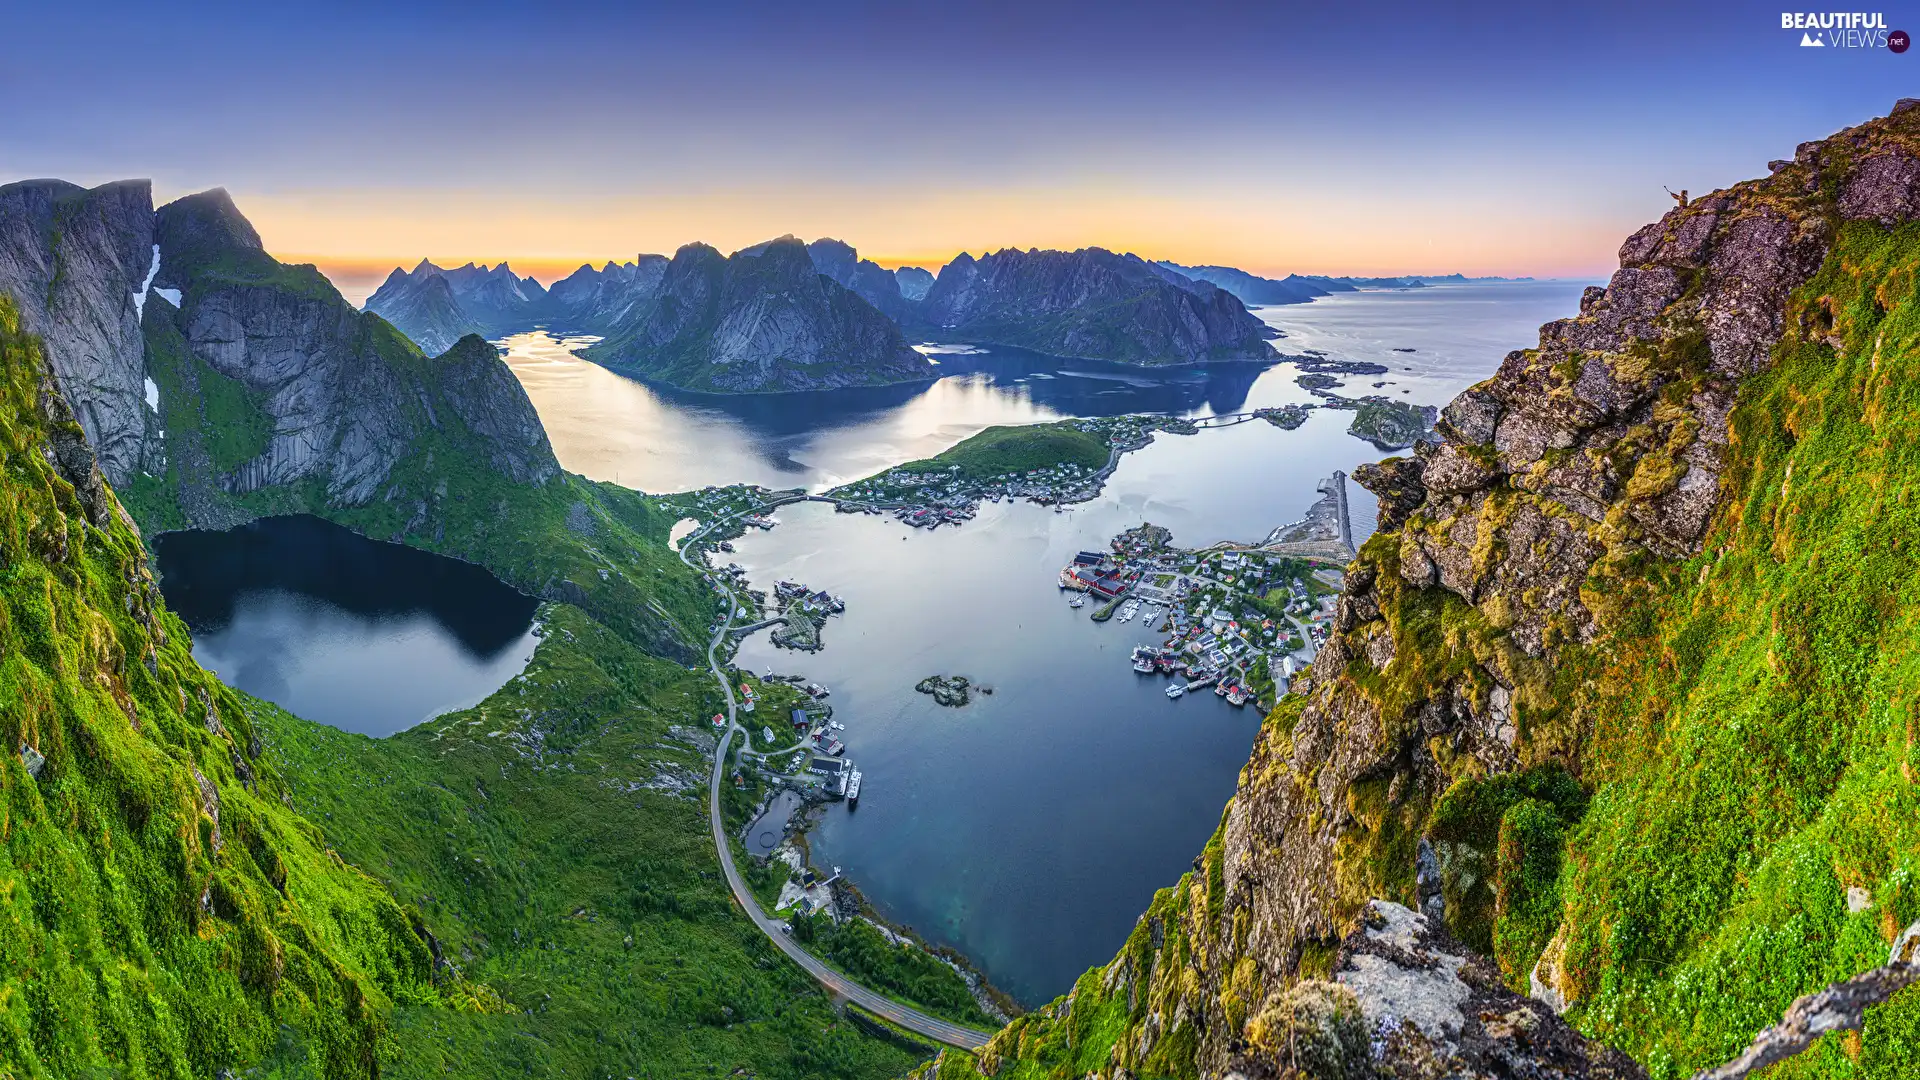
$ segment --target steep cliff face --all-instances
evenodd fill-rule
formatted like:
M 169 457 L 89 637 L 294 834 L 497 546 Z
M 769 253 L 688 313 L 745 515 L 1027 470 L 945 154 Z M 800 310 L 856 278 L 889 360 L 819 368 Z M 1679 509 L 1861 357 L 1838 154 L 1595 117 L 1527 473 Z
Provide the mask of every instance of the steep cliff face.
M 49 362 L 67 393 L 110 481 L 122 484 L 141 468 L 156 469 L 160 461 L 156 430 L 144 398 L 140 316 L 153 266 L 154 223 L 149 182 L 125 181 L 88 189 L 57 180 L 33 180 L 0 186 L 0 293 L 11 297 L 30 332 L 42 335 Z
M 919 309 L 939 333 L 963 340 L 1010 345 L 1056 355 L 1155 365 L 1275 358 L 1268 328 L 1229 293 L 1209 285 L 1201 286 L 1133 256 L 1092 248 L 1070 252 L 1008 249 L 976 259 L 964 253 L 944 267 Z
M 163 606 L 140 542 L 100 475 L 79 424 L 12 304 L 0 298 L 0 655 L 0 808 L 4 808 L 4 926 L 0 930 L 0 1060 L 18 1077 L 208 1077 L 269 1059 L 298 1075 L 375 1076 L 394 997 L 422 1004 L 439 1000 L 430 947 L 415 918 L 374 881 L 338 860 L 313 825 L 286 807 L 288 795 L 239 698 L 193 662 L 185 629 Z
M 344 506 L 362 505 L 378 497 L 396 463 L 416 451 L 429 433 L 443 434 L 442 411 L 464 414 L 450 389 L 490 388 L 501 399 L 484 407 L 469 399 L 464 408 L 487 416 L 489 429 L 462 431 L 504 474 L 536 483 L 559 473 L 543 429 L 524 392 L 485 343 L 499 377 L 480 381 L 472 373 L 478 354 L 471 350 L 431 360 L 384 320 L 355 311 L 313 267 L 284 267 L 261 250 L 260 239 L 224 192 L 216 190 L 169 203 L 158 214 L 163 279 L 182 291 L 179 311 L 152 310 L 154 353 L 175 362 L 168 383 L 181 387 L 196 363 L 239 385 L 241 399 L 271 427 L 261 452 L 236 463 L 214 460 L 216 484 L 236 495 L 313 480 L 324 483 L 329 501 Z M 248 419 L 243 415 L 208 416 L 211 428 L 223 432 Z
M 1629 237 L 1612 280 L 1443 412 L 1443 443 L 1355 474 L 1381 496 L 1381 529 L 1351 566 L 1331 641 L 1265 726 L 1216 835 L 1177 887 L 1161 892 L 1120 956 L 1039 1017 L 1015 1023 L 980 1062 L 996 1075 L 1243 1076 L 1601 1075 L 1548 1065 L 1496 1011 L 1443 1026 L 1425 1066 L 1373 1054 L 1362 1073 L 1303 1069 L 1265 1034 L 1305 980 L 1342 979 L 1338 943 L 1371 898 L 1390 898 L 1441 920 L 1512 988 L 1554 1005 L 1582 1032 L 1631 1053 L 1654 1077 L 1680 1077 L 1728 1059 L 1797 995 L 1878 964 L 1919 910 L 1912 686 L 1919 685 L 1920 464 L 1911 450 L 1920 397 L 1920 103 L 1903 102 L 1894 115 L 1801 147 L 1769 176 L 1694 201 Z M 1869 1014 L 1864 1039 L 1825 1041 L 1781 1076 L 1902 1077 L 1920 1067 L 1920 1002 L 1910 993 Z M 1534 1071 L 1468 1059 L 1493 1034 Z M 1406 1001 L 1387 1028 L 1405 1032 L 1416 1005 Z
M 727 392 L 795 391 L 931 379 L 933 365 L 907 345 L 897 325 L 860 297 L 817 270 L 806 247 L 790 235 L 726 257 L 704 244 L 687 245 L 676 253 L 654 298 L 640 305 L 585 355 L 608 366 L 695 390 Z

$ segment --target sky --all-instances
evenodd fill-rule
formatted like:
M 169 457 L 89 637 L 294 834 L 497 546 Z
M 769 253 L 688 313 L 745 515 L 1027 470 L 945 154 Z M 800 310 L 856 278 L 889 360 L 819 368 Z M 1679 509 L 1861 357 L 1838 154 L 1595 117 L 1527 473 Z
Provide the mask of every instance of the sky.
M 1886 112 L 1900 95 L 1920 93 L 1920 51 L 1803 47 L 1774 4 L 1170 3 L 790 3 L 126 4 L 98 1 L 13 8 L 0 59 L 0 181 L 53 175 L 83 184 L 149 176 L 159 200 L 223 185 L 279 256 L 350 276 L 415 262 L 500 261 L 549 279 L 577 265 L 704 241 L 727 252 L 780 234 L 839 237 L 885 265 L 939 265 L 960 251 L 1097 245 L 1185 263 L 1231 264 L 1258 273 L 1604 275 L 1623 237 L 1671 205 L 1663 186 L 1700 193 L 1758 174 L 1801 142 Z M 1920 30 L 1919 5 L 1883 12 L 1887 28 Z

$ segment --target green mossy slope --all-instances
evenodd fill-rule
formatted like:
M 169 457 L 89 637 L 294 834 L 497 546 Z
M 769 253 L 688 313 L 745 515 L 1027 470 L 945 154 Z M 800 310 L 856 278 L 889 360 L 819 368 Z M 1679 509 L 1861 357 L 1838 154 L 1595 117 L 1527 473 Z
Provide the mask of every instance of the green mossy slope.
M 706 828 L 707 727 L 698 720 L 720 708 L 712 678 L 648 656 L 569 606 L 543 608 L 545 638 L 526 672 L 481 704 L 380 741 L 307 723 L 262 702 L 250 703 L 274 759 L 286 770 L 296 806 L 320 823 L 340 850 L 419 908 L 456 971 L 497 991 L 511 1006 L 498 1014 L 409 1007 L 396 1015 L 391 1076 L 671 1077 L 728 1074 L 792 1079 L 897 1076 L 924 1056 L 872 1037 L 836 1013 L 812 980 L 784 959 L 732 903 Z
M 104 488 L 94 488 L 92 512 L 47 454 L 51 442 L 77 447 L 82 435 L 53 391 L 37 342 L 22 334 L 15 309 L 0 299 L 0 446 L 5 472 L 0 487 L 0 816 L 0 1072 L 17 1077 L 207 1077 L 237 1064 L 276 1058 L 292 1075 L 366 1076 L 392 1042 L 386 1023 L 394 1001 L 436 1002 L 428 945 L 413 927 L 417 917 L 329 849 L 316 829 L 282 803 L 285 792 L 236 696 L 192 661 L 185 628 L 162 608 L 137 534 L 119 519 Z
M 1424 836 L 1438 849 L 1450 926 L 1524 992 L 1535 975 L 1572 1000 L 1568 1021 L 1636 1058 L 1657 1080 L 1678 1080 L 1731 1059 L 1801 995 L 1886 962 L 1890 945 L 1920 914 L 1920 379 L 1920 226 L 1837 222 L 1824 263 L 1786 302 L 1785 332 L 1764 369 L 1739 382 L 1713 517 L 1696 556 L 1600 558 L 1578 586 L 1604 629 L 1587 645 L 1566 639 L 1547 663 L 1516 654 L 1498 602 L 1471 606 L 1447 589 L 1409 585 L 1400 564 L 1432 508 L 1367 544 L 1352 570 L 1379 614 L 1356 620 L 1343 668 L 1314 674 L 1336 683 L 1350 722 L 1381 721 L 1348 734 L 1392 747 L 1433 687 L 1464 687 L 1463 709 L 1504 693 L 1515 732 L 1513 771 L 1491 773 L 1444 734 L 1406 738 L 1439 783 L 1411 782 L 1413 769 L 1361 778 L 1339 792 L 1349 821 L 1336 831 L 1316 816 L 1283 827 L 1327 839 L 1328 894 L 1353 906 L 1373 895 L 1414 905 L 1415 843 Z M 975 1063 L 950 1054 L 937 1075 L 1022 1080 L 1128 1072 L 1140 1078 L 1194 1075 L 1195 1038 L 1239 1039 L 1271 991 L 1293 978 L 1324 977 L 1337 934 L 1296 939 L 1286 956 L 1262 955 L 1249 942 L 1260 913 L 1221 899 L 1223 829 L 1187 877 L 1155 898 L 1125 950 L 1057 1003 L 1013 1023 Z M 1869 1013 L 1865 1031 L 1834 1036 L 1768 1072 L 1779 1080 L 1889 1080 L 1920 1075 L 1920 991 L 1909 990 Z M 1306 701 L 1289 697 L 1269 717 L 1239 798 L 1312 786 L 1321 759 L 1293 755 Z M 1657 360 L 1676 374 L 1655 412 L 1673 418 L 1707 377 L 1698 339 L 1678 334 Z M 1627 497 L 1679 474 L 1652 434 L 1631 431 L 1621 447 Z M 1511 514 L 1524 496 L 1497 486 L 1479 510 L 1483 524 Z M 1497 690 L 1483 668 L 1495 661 L 1514 684 Z M 1365 648 L 1391 642 L 1380 665 Z

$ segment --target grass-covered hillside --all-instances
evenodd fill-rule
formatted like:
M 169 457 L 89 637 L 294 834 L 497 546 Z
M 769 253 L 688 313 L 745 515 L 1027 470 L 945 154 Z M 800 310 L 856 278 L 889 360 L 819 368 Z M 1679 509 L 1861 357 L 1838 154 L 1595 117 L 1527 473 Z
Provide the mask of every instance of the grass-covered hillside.
M 338 850 L 418 908 L 456 972 L 501 996 L 510 1007 L 493 1013 L 405 1007 L 394 1015 L 390 1077 L 620 1077 L 749 1076 L 792 1079 L 899 1076 L 926 1053 L 875 1038 L 835 1011 L 811 979 L 780 955 L 733 905 L 707 830 L 705 795 L 712 728 L 702 721 L 721 707 L 712 678 L 646 655 L 567 605 L 545 608 L 545 638 L 526 672 L 481 704 L 380 741 L 304 722 L 260 701 L 249 703 L 270 757 L 286 771 L 295 807 L 317 822 Z
M 93 469 L 91 454 L 10 304 L 0 301 L 0 743 L 0 1073 L 16 1077 L 208 1077 L 241 1064 L 278 1061 L 294 1076 L 363 1077 L 393 1048 L 391 1009 L 401 1001 L 456 1014 L 455 1001 L 475 1002 L 448 972 L 435 972 L 419 915 L 337 855 L 319 829 L 284 804 L 287 789 L 240 700 L 192 660 L 185 628 L 163 608 L 140 542 Z
M 902 473 L 943 472 L 957 466 L 962 477 L 974 480 L 989 480 L 1068 464 L 1095 471 L 1106 465 L 1110 452 L 1107 440 L 1099 434 L 1082 430 L 1069 421 L 1055 424 L 989 427 L 935 456 L 897 466 Z
M 1383 527 L 1351 567 L 1334 634 L 1302 688 L 1269 717 L 1220 828 L 1189 874 L 1157 896 L 1121 953 L 1056 1004 L 1017 1021 L 976 1061 L 948 1054 L 941 1077 L 1174 1077 L 1281 1067 L 1300 1025 L 1291 989 L 1333 976 L 1336 946 L 1371 896 L 1416 907 L 1420 850 L 1429 848 L 1448 926 L 1514 990 L 1558 998 L 1579 1031 L 1629 1054 L 1658 1080 L 1679 1080 L 1733 1058 L 1799 996 L 1887 962 L 1889 948 L 1920 916 L 1920 773 L 1913 703 L 1920 676 L 1920 380 L 1920 108 L 1805 146 L 1770 176 L 1696 201 L 1626 242 L 1619 276 L 1446 410 L 1443 446 L 1379 469 Z M 1883 1080 L 1920 1075 L 1920 991 L 1909 989 L 1868 1013 L 1864 1030 L 1831 1035 L 1765 1074 L 1783 1080 Z M 1476 1037 L 1494 1038 L 1489 1017 L 1466 1018 Z

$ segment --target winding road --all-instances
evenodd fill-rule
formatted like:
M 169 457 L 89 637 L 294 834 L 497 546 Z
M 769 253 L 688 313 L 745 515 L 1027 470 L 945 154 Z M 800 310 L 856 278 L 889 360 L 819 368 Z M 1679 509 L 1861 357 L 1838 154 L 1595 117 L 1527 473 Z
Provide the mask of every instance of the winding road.
M 901 1027 L 938 1042 L 970 1051 L 982 1048 L 992 1035 L 926 1014 L 869 989 L 823 963 L 789 937 L 786 923 L 766 916 L 737 870 L 728 842 L 719 799 L 728 749 L 736 733 L 746 735 L 737 720 L 737 706 L 731 682 L 718 657 L 718 647 L 727 637 L 740 606 L 738 598 L 726 584 L 717 585 L 728 600 L 728 615 L 715 630 L 707 651 L 708 664 L 726 699 L 727 729 L 716 747 L 710 781 L 710 825 L 718 856 L 733 896 L 752 922 L 783 952 L 833 995 L 847 1000 Z M 694 569 L 704 569 L 687 557 L 694 544 L 714 527 L 748 513 L 758 513 L 810 497 L 802 496 L 773 502 L 710 522 L 682 540 L 678 553 L 683 563 Z

